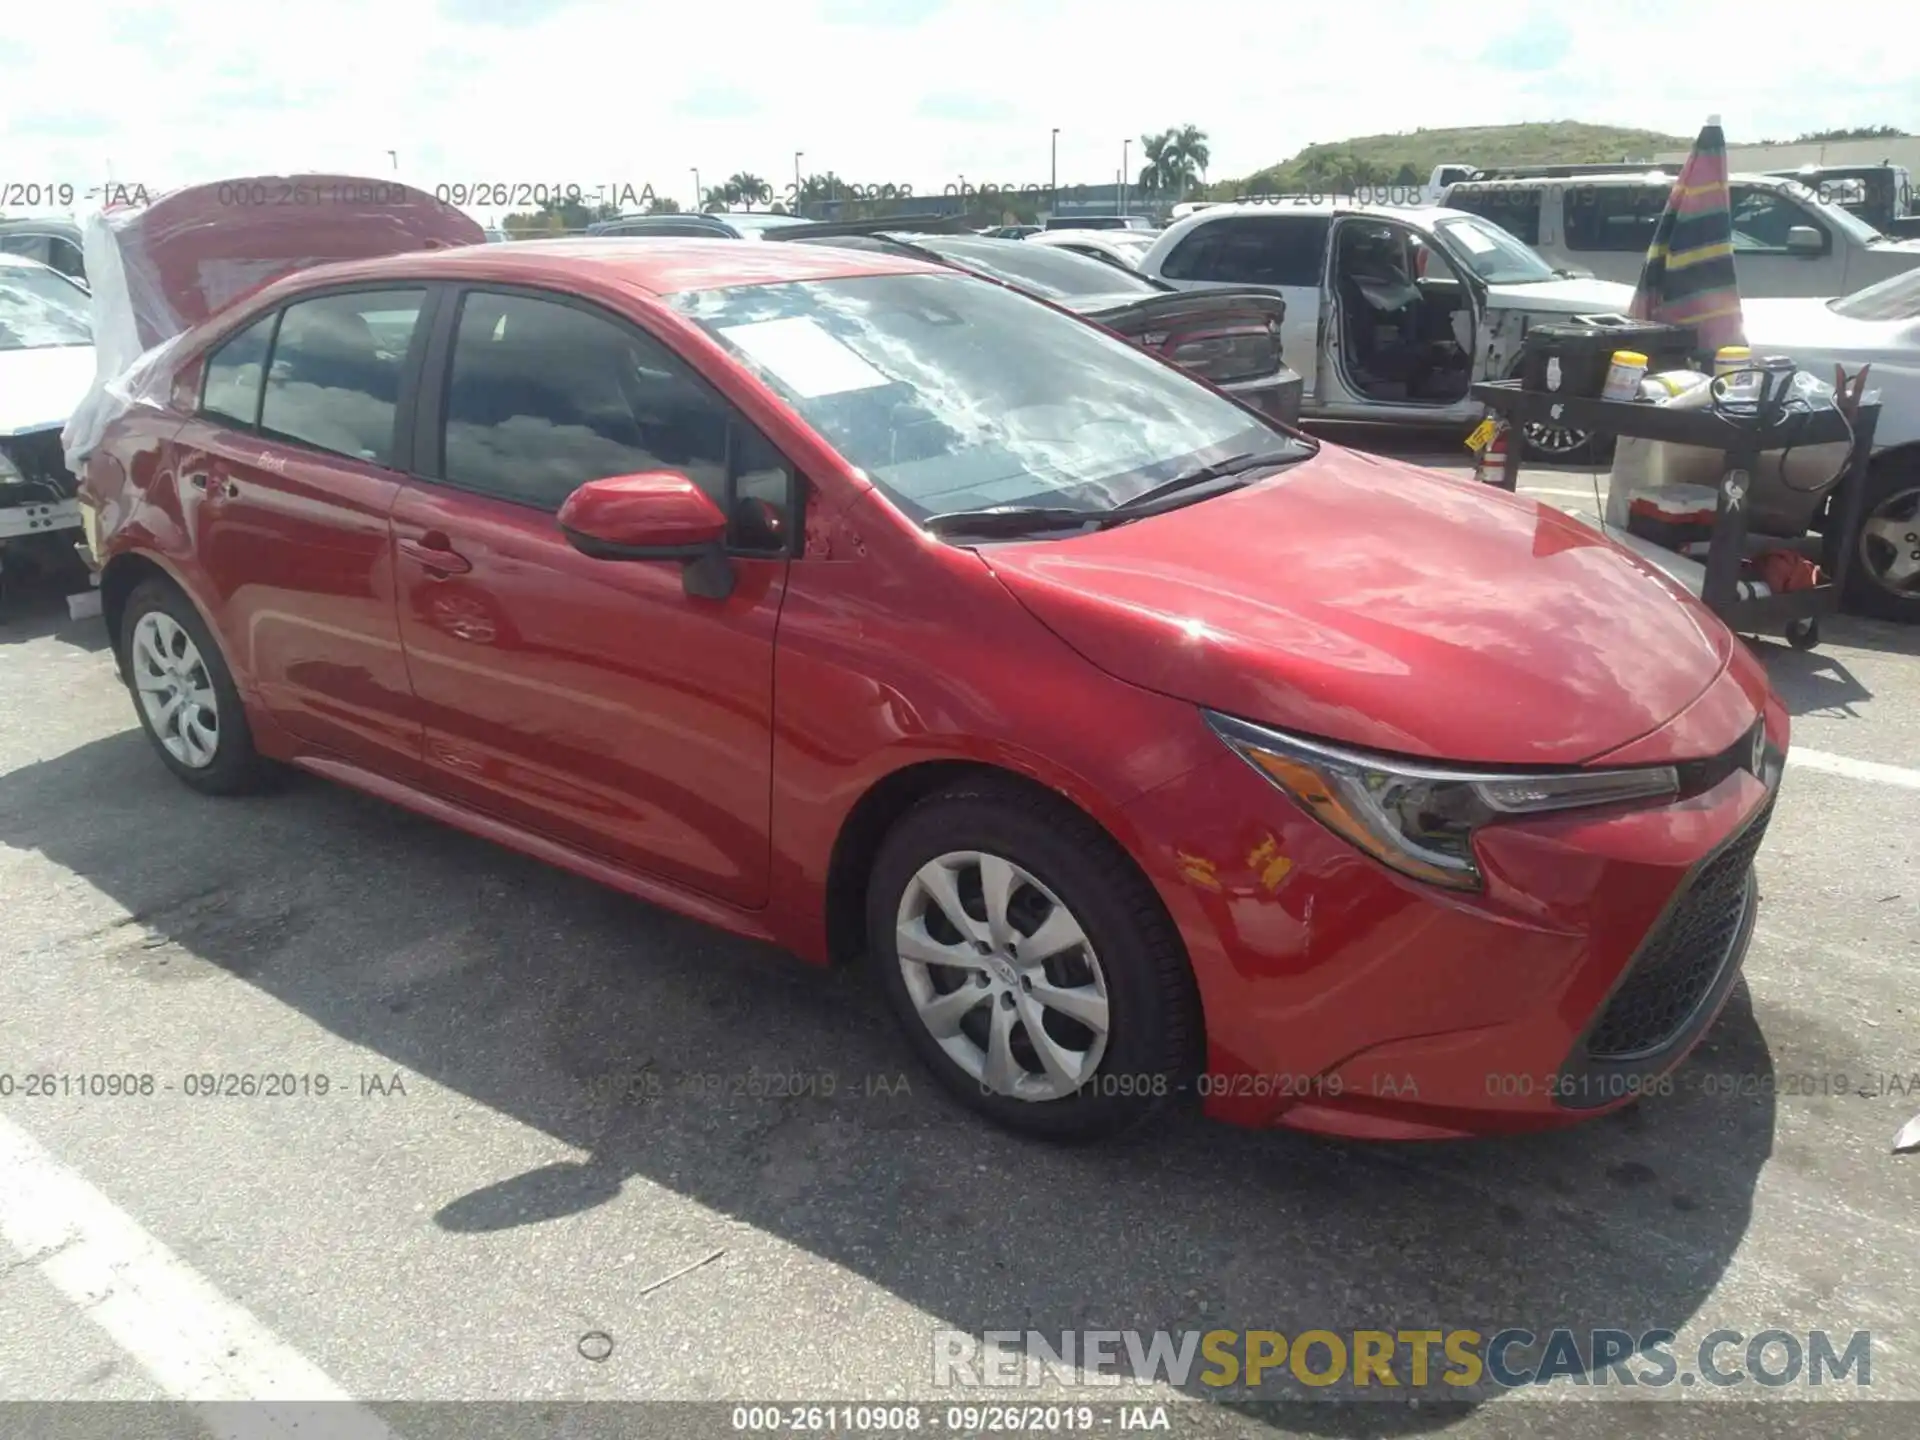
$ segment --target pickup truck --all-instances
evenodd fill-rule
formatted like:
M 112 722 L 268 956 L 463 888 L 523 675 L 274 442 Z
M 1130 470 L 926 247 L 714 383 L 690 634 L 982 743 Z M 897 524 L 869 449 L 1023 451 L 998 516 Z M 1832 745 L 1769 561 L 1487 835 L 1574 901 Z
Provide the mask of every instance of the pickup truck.
M 1884 234 L 1897 238 L 1920 238 L 1920 197 L 1915 196 L 1910 173 L 1905 167 L 1883 163 L 1878 165 L 1846 166 L 1808 166 L 1797 169 L 1770 171 L 1770 175 L 1797 180 L 1829 203 L 1839 205 Z

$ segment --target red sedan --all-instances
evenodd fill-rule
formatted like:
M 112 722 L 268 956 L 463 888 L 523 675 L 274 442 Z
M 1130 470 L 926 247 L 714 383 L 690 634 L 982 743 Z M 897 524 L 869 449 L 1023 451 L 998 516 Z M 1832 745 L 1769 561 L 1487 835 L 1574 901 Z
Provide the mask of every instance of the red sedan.
M 164 355 L 154 402 L 121 414 L 85 463 L 84 490 L 121 670 L 162 763 L 200 792 L 235 793 L 292 764 L 817 962 L 860 959 L 927 1064 L 963 1101 L 1006 1125 L 1060 1138 L 1113 1131 L 1195 1091 L 1215 1116 L 1370 1138 L 1431 1138 L 1561 1124 L 1654 1092 L 1712 1021 L 1737 978 L 1756 913 L 1753 871 L 1789 734 L 1758 662 L 1703 608 L 1598 533 L 1535 503 L 1307 439 L 1098 328 L 998 285 L 910 259 L 820 247 L 593 240 L 431 251 L 308 269 L 232 304 Z

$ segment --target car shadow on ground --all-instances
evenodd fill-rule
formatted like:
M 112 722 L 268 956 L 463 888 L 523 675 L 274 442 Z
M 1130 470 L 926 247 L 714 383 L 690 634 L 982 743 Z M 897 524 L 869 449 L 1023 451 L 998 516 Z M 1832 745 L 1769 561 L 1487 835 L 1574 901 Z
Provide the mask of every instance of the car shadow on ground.
M 0 844 L 36 851 L 97 887 L 137 918 L 119 952 L 76 949 L 76 962 L 177 983 L 179 951 L 226 970 L 355 1044 L 581 1150 L 588 1158 L 445 1196 L 434 1221 L 447 1232 L 501 1231 L 611 1203 L 639 1176 L 847 1268 L 958 1330 L 1437 1330 L 1680 1329 L 1710 1293 L 1748 1228 L 1757 1177 L 1773 1146 L 1772 1063 L 1742 987 L 1687 1072 L 1757 1074 L 1748 1099 L 1694 1086 L 1569 1132 L 1459 1144 L 1377 1147 L 1226 1129 L 1185 1110 L 1133 1141 L 1089 1148 L 1050 1148 L 989 1129 L 938 1092 L 896 1037 L 882 1000 L 857 970 L 822 972 L 346 790 L 299 777 L 274 794 L 221 802 L 186 792 L 132 728 L 0 777 Z M 1422 1407 L 1315 1405 L 1286 1423 L 1333 1435 L 1433 1429 L 1459 1413 L 1429 1392 Z M 1269 1376 L 1263 1395 L 1330 1395 Z M 1437 1397 L 1472 1405 L 1497 1393 L 1485 1383 Z

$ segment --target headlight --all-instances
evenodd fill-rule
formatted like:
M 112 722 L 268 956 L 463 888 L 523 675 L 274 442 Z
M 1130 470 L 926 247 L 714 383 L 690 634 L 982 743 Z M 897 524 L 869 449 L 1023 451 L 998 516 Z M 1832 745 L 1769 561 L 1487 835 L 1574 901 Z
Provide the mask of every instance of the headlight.
M 1209 724 L 1228 745 L 1329 829 L 1393 869 L 1430 883 L 1467 891 L 1483 884 L 1471 847 L 1475 829 L 1504 817 L 1616 803 L 1670 798 L 1679 792 L 1679 776 L 1673 767 L 1544 773 L 1434 768 L 1306 740 L 1208 711 Z

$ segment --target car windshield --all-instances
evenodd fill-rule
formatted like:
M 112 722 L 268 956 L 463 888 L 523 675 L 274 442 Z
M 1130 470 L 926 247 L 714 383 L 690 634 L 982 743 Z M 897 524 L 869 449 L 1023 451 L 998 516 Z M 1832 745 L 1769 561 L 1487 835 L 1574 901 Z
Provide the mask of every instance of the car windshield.
M 1115 265 L 1051 245 L 1037 245 L 1022 241 L 963 240 L 940 237 L 917 237 L 911 242 L 960 264 L 1050 300 L 1070 302 L 1076 298 L 1130 293 L 1161 294 L 1161 286 Z
M 1849 295 L 1828 300 L 1828 307 L 1839 316 L 1867 321 L 1896 321 L 1920 318 L 1920 269 L 1907 271 Z
M 879 275 L 682 293 L 672 301 L 786 400 L 797 413 L 913 520 L 1003 506 L 1040 506 L 1099 514 L 1198 468 L 1254 455 L 1285 462 L 1311 455 L 1312 445 L 1262 423 L 1247 411 L 1107 332 L 997 286 L 961 274 Z
M 1440 219 L 1435 226 L 1453 255 L 1469 267 L 1479 279 L 1489 284 L 1519 284 L 1545 282 L 1557 278 L 1553 270 L 1532 250 L 1503 228 L 1471 214 Z
M 52 269 L 35 266 L 0 265 L 0 351 L 91 345 L 90 299 L 86 291 Z

